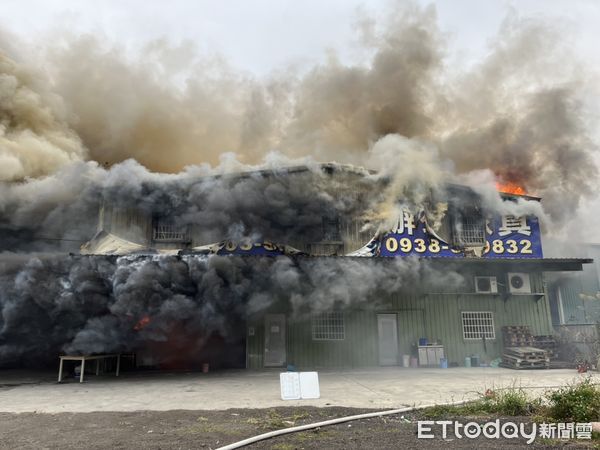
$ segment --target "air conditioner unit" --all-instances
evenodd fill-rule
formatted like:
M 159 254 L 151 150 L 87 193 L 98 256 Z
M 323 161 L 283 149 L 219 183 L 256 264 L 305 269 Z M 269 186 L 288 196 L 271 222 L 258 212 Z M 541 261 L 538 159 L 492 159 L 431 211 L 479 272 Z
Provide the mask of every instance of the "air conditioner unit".
M 509 292 L 514 293 L 520 293 L 524 294 L 527 293 L 531 293 L 531 287 L 530 278 L 528 273 L 508 273 L 508 284 Z
M 492 276 L 475 276 L 475 291 L 478 293 L 497 293 L 498 291 L 497 282 L 496 277 Z

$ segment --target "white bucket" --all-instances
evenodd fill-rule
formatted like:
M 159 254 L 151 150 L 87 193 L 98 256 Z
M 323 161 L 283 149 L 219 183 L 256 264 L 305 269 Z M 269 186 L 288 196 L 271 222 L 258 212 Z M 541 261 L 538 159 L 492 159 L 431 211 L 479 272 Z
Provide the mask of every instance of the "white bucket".
M 403 355 L 402 358 L 403 363 L 403 367 L 407 367 L 406 368 L 410 366 L 410 355 Z

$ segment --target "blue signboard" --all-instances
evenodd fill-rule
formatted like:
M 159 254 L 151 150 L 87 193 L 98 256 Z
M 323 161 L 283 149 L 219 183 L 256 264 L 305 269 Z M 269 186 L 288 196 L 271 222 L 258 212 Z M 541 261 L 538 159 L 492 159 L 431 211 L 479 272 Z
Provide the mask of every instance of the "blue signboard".
M 302 254 L 297 250 L 289 246 L 267 242 L 254 242 L 246 240 L 239 242 L 228 240 L 217 244 L 217 247 L 214 252 L 219 255 L 241 255 L 264 256 L 274 256 L 294 254 Z
M 543 258 L 539 220 L 533 216 L 514 217 L 510 216 L 493 217 L 485 222 L 486 244 L 481 254 L 482 258 Z M 466 257 L 465 250 L 460 248 L 454 248 L 447 243 L 438 239 L 428 232 L 424 220 L 416 220 L 412 214 L 404 211 L 403 218 L 398 223 L 397 228 L 391 232 L 383 235 L 379 243 L 378 255 L 392 257 L 413 255 L 431 257 Z

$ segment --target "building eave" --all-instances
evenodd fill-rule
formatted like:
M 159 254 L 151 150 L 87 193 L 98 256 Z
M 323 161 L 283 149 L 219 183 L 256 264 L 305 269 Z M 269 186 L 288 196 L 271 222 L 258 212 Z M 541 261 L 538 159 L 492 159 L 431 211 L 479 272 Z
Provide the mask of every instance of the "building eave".
M 540 271 L 544 272 L 567 271 L 583 271 L 583 264 L 588 264 L 593 263 L 593 259 L 589 258 L 488 258 L 443 258 L 427 257 L 422 259 L 438 263 L 447 263 L 449 262 L 466 265 L 497 266 L 504 268 L 527 271 Z

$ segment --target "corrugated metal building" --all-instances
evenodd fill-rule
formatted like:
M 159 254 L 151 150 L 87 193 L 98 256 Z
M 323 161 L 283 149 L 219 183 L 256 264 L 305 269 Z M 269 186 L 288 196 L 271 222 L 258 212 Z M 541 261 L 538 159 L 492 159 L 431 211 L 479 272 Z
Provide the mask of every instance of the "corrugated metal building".
M 561 274 L 553 278 L 549 284 L 548 291 L 552 314 L 552 322 L 555 327 L 566 326 L 577 326 L 594 325 L 600 321 L 600 266 L 595 262 L 584 266 L 581 272 Z M 586 244 L 577 246 L 577 253 L 597 261 L 600 257 L 600 244 Z
M 444 356 L 451 365 L 463 365 L 466 356 L 476 355 L 488 362 L 502 355 L 502 326 L 527 325 L 535 335 L 552 335 L 552 312 L 545 280 L 546 272 L 581 271 L 586 259 L 542 259 L 540 242 L 536 245 L 531 238 L 520 240 L 495 240 L 501 249 L 492 248 L 490 224 L 481 213 L 478 205 L 460 206 L 466 198 L 471 202 L 472 190 L 455 187 L 462 200 L 448 207 L 447 221 L 433 231 L 425 217 L 416 222 L 410 217 L 408 234 L 382 235 L 378 236 L 379 254 L 367 242 L 371 235 L 365 232 L 363 218 L 339 216 L 325 211 L 323 215 L 321 239 L 307 241 L 298 236 L 289 244 L 314 258 L 367 256 L 363 264 L 388 264 L 391 257 L 419 258 L 443 271 L 448 267 L 462 275 L 465 281 L 459 288 L 432 289 L 426 284 L 387 293 L 375 292 L 358 305 L 299 315 L 288 304 L 275 300 L 267 311 L 248 318 L 245 331 L 247 368 L 280 367 L 292 364 L 299 368 L 352 367 L 402 364 L 406 356 L 417 356 L 420 340 L 443 347 Z M 101 248 L 108 253 L 145 249 L 177 251 L 183 248 L 190 252 L 227 237 L 208 234 L 193 224 L 182 227 L 165 218 L 130 208 L 124 210 L 105 204 L 101 212 L 97 238 L 84 247 L 84 253 L 92 254 Z M 331 195 L 349 195 L 358 199 L 369 194 L 363 186 L 357 188 L 365 172 L 344 169 L 334 165 L 322 165 L 323 173 L 316 175 L 302 167 L 290 170 L 289 177 L 325 177 L 333 186 Z M 512 217 L 517 234 L 526 226 L 529 231 L 530 219 Z M 460 220 L 460 234 L 451 226 Z M 130 242 L 129 248 L 114 235 Z M 239 176 L 271 176 L 266 173 Z
M 549 303 L 545 292 L 544 273 L 538 269 L 581 270 L 581 260 L 548 260 L 535 268 L 531 263 L 518 269 L 530 274 L 531 294 L 517 294 L 502 290 L 497 293 L 476 293 L 472 285 L 462 292 L 427 293 L 423 294 L 398 292 L 378 301 L 379 307 L 373 308 L 367 307 L 320 313 L 296 320 L 285 305 L 275 305 L 266 316 L 257 317 L 248 323 L 247 348 L 247 368 L 271 367 L 292 364 L 302 368 L 337 367 L 353 367 L 402 364 L 402 355 L 414 355 L 420 339 L 424 338 L 443 346 L 445 356 L 450 364 L 463 365 L 467 356 L 478 355 L 481 361 L 490 361 L 500 356 L 503 348 L 501 330 L 503 326 L 528 325 L 534 335 L 549 335 L 553 333 Z M 499 261 L 491 263 L 470 263 L 463 269 L 466 276 L 494 275 L 499 280 L 506 280 L 520 263 Z M 271 347 L 276 339 L 284 339 L 285 345 L 275 344 L 275 352 Z M 392 346 L 383 354 L 381 347 Z

